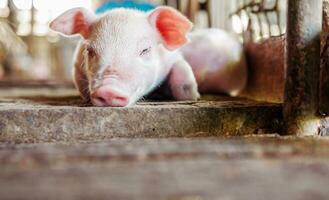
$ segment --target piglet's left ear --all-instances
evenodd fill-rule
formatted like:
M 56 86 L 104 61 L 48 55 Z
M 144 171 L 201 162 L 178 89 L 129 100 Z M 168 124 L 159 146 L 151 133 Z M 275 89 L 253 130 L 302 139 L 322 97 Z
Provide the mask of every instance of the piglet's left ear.
M 166 6 L 162 6 L 155 9 L 149 16 L 149 20 L 151 25 L 155 27 L 160 35 L 161 40 L 165 47 L 169 50 L 174 50 L 179 48 L 188 42 L 187 34 L 191 29 L 193 25 L 186 17 L 174 9 Z
M 86 39 L 90 36 L 91 28 L 92 24 L 96 21 L 96 15 L 90 11 L 85 8 L 81 8 L 77 7 L 79 8 L 74 8 L 67 11 L 62 14 L 50 23 L 50 28 L 55 31 L 59 32 L 67 36 L 78 34 L 82 36 L 82 37 Z

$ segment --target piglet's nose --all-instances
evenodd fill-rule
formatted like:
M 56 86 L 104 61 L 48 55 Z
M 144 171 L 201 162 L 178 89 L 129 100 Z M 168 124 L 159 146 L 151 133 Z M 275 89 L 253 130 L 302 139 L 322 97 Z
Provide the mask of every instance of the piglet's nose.
M 94 91 L 91 95 L 91 99 L 92 103 L 96 106 L 103 106 L 120 107 L 124 107 L 128 105 L 129 103 L 129 98 L 125 95 L 114 89 L 107 86 L 102 86 Z

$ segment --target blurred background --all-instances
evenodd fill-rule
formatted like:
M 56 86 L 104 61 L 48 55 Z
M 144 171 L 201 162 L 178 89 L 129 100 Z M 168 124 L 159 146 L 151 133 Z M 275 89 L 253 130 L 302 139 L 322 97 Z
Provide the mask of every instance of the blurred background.
M 201 28 L 214 27 L 221 28 L 238 35 L 243 42 L 255 42 L 268 37 L 282 35 L 285 31 L 285 27 L 286 0 L 151 0 L 147 1 L 115 0 L 58 0 L 54 1 L 44 0 L 0 0 L 0 85 L 8 86 L 15 85 L 23 86 L 28 85 L 63 85 L 72 86 L 71 70 L 73 65 L 72 61 L 75 47 L 79 37 L 74 40 L 65 38 L 49 30 L 48 25 L 50 21 L 63 12 L 74 7 L 84 7 L 99 11 L 107 3 L 125 3 L 123 2 L 150 4 L 151 6 L 166 5 L 172 6 L 178 9 L 191 19 L 195 24 L 195 28 Z

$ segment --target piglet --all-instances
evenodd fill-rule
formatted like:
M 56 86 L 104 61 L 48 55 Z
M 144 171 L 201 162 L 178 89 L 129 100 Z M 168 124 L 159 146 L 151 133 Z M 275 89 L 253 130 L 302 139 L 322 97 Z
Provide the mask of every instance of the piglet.
M 67 36 L 80 35 L 82 39 L 78 47 L 75 60 L 74 75 L 75 84 L 84 100 L 89 101 L 96 106 L 123 107 L 133 105 L 144 96 L 150 93 L 165 82 L 175 100 L 197 100 L 200 96 L 198 90 L 198 80 L 200 85 L 200 92 L 223 92 L 236 95 L 244 86 L 246 78 L 246 72 L 242 50 L 239 42 L 220 30 L 208 30 L 192 33 L 190 36 L 192 40 L 189 44 L 188 34 L 192 27 L 192 23 L 184 16 L 174 9 L 169 7 L 159 7 L 147 13 L 135 10 L 122 8 L 111 10 L 99 16 L 84 8 L 75 8 L 67 11 L 52 21 L 50 28 Z

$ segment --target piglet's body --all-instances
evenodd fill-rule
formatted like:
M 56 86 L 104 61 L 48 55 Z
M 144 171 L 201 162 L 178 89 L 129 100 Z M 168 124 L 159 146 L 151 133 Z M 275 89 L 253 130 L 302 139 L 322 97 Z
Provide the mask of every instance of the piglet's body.
M 180 49 L 187 62 L 191 65 L 198 84 L 199 93 L 226 93 L 236 97 L 245 87 L 247 80 L 247 68 L 243 48 L 238 39 L 224 31 L 217 29 L 205 29 L 195 31 L 188 35 L 191 41 L 191 42 Z
M 103 15 L 97 17 L 91 12 L 83 8 L 78 8 L 67 11 L 51 23 L 51 28 L 66 35 L 80 34 L 83 38 L 79 46 L 76 54 L 74 74 L 76 85 L 85 100 L 90 100 L 95 106 L 109 106 L 122 107 L 132 105 L 141 98 L 154 90 L 166 80 L 173 97 L 178 100 L 197 100 L 199 96 L 197 80 L 200 84 L 200 92 L 219 92 L 236 93 L 245 85 L 246 73 L 241 47 L 227 35 L 218 30 L 212 30 L 191 34 L 191 41 L 188 45 L 188 33 L 192 26 L 188 19 L 172 8 L 166 7 L 160 7 L 148 13 L 127 9 L 117 9 L 109 11 Z M 219 46 L 222 42 L 235 44 L 229 45 Z M 215 37 L 217 33 L 221 33 L 221 37 Z

